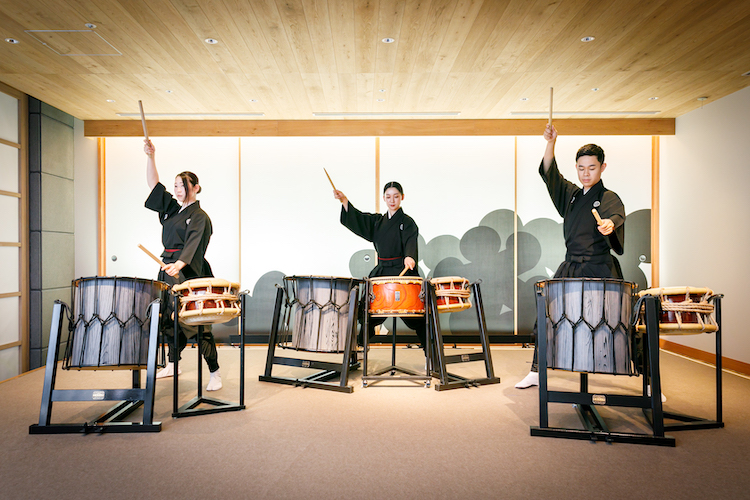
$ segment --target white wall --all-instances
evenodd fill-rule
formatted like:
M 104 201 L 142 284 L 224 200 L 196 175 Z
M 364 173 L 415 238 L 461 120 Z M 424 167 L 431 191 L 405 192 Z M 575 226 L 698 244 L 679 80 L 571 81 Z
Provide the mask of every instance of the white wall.
M 84 137 L 84 122 L 76 118 L 74 124 L 75 150 L 74 181 L 75 203 L 75 277 L 88 277 L 97 275 L 98 235 L 98 162 L 97 139 Z
M 750 198 L 747 187 L 750 183 L 750 141 L 747 137 L 750 113 L 750 87 L 680 117 L 676 121 L 676 135 L 661 138 L 660 201 L 660 286 L 692 286 L 707 287 L 725 295 L 722 305 L 723 333 L 723 355 L 736 360 L 750 363 L 750 340 L 746 335 L 745 287 L 748 281 L 747 252 L 750 247 L 750 235 L 746 218 L 750 210 Z M 713 353 L 715 339 L 713 335 L 666 336 L 671 341 Z

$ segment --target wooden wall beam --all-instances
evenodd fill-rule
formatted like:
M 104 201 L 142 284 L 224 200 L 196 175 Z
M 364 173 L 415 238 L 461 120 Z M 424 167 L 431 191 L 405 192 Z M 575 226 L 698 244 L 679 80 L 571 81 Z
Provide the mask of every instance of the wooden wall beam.
M 219 136 L 241 137 L 252 136 L 290 137 L 301 136 L 511 136 L 542 135 L 546 121 L 542 119 L 473 120 L 449 119 L 415 120 L 291 120 L 287 121 L 257 120 L 148 120 L 149 136 L 164 136 L 183 137 L 200 136 L 204 137 Z M 555 126 L 562 135 L 675 135 L 675 118 L 662 119 L 560 119 L 555 121 Z M 143 136 L 140 120 L 86 120 L 84 124 L 84 134 L 88 137 L 132 137 Z

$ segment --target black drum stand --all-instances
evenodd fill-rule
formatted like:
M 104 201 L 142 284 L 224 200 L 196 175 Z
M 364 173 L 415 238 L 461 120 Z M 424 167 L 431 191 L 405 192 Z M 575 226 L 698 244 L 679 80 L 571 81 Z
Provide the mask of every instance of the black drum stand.
M 646 324 L 644 362 L 646 372 L 643 377 L 643 395 L 627 395 L 590 393 L 588 386 L 588 373 L 580 373 L 580 390 L 576 392 L 548 390 L 547 357 L 548 344 L 545 330 L 547 322 L 545 297 L 537 290 L 537 322 L 540 332 L 537 336 L 538 341 L 540 417 L 539 426 L 531 426 L 531 436 L 537 436 L 610 442 L 620 442 L 675 447 L 675 438 L 665 435 L 664 413 L 662 409 L 658 335 L 658 305 L 656 297 L 644 297 Z M 641 408 L 651 416 L 649 422 L 653 430 L 653 434 L 615 432 L 611 431 L 597 410 L 596 406 L 607 406 Z M 572 404 L 576 409 L 585 429 L 558 428 L 549 426 L 548 409 L 549 403 L 563 403 Z M 651 395 L 647 396 L 648 379 L 650 374 Z
M 277 290 L 274 312 L 269 340 L 267 358 L 264 375 L 259 376 L 259 381 L 277 383 L 302 387 L 307 387 L 347 393 L 353 393 L 353 387 L 348 384 L 349 370 L 359 368 L 359 363 L 351 357 L 354 352 L 354 340 L 356 336 L 357 313 L 359 305 L 359 286 L 354 286 L 349 293 L 349 308 L 347 326 L 347 336 L 343 353 L 330 353 L 342 356 L 340 363 L 329 362 L 318 360 L 279 356 L 276 355 L 276 348 L 280 340 L 279 332 L 281 321 L 281 314 L 284 300 L 284 289 L 280 287 Z M 281 365 L 320 370 L 306 377 L 298 378 L 274 376 L 272 370 L 274 365 Z M 337 383 L 330 380 L 338 378 Z
M 197 396 L 179 407 L 179 352 L 178 339 L 180 326 L 178 318 L 178 311 L 180 311 L 180 296 L 175 293 L 173 297 L 174 309 L 174 326 L 173 347 L 175 354 L 173 382 L 173 410 L 172 417 L 176 418 L 241 410 L 245 410 L 244 397 L 245 339 L 244 316 L 240 313 L 240 376 L 239 403 L 235 403 L 203 396 L 202 377 L 202 361 L 201 348 L 203 325 L 199 325 L 197 337 L 198 346 L 197 363 Z M 241 311 L 245 311 L 246 294 L 240 293 L 240 305 Z M 210 405 L 209 407 L 198 407 L 203 404 Z
M 53 312 L 42 399 L 38 424 L 34 424 L 29 427 L 29 434 L 95 433 L 110 432 L 160 432 L 162 423 L 153 421 L 155 382 L 160 301 L 156 300 L 150 306 L 150 325 L 146 372 L 146 389 L 141 388 L 140 366 L 133 368 L 132 388 L 126 389 L 55 389 L 59 351 L 64 314 L 63 309 L 66 305 L 60 301 L 55 301 Z M 81 402 L 83 401 L 121 401 L 94 421 L 80 424 L 51 424 L 51 418 L 53 402 Z M 143 416 L 141 422 L 129 422 L 123 420 L 143 404 Z M 116 366 L 98 368 L 115 370 Z
M 439 391 L 461 388 L 479 387 L 477 386 L 500 383 L 501 379 L 494 375 L 490 350 L 486 329 L 486 324 L 480 288 L 480 280 L 471 284 L 479 330 L 482 352 L 449 356 L 445 354 L 444 342 L 439 321 L 437 307 L 437 300 L 434 287 L 431 283 L 427 286 L 430 306 L 430 317 L 433 323 L 431 330 L 434 336 L 437 370 L 433 371 L 432 375 L 440 379 L 440 383 L 435 385 L 435 389 Z M 447 365 L 452 364 L 470 362 L 473 361 L 484 361 L 487 377 L 470 379 L 448 372 Z

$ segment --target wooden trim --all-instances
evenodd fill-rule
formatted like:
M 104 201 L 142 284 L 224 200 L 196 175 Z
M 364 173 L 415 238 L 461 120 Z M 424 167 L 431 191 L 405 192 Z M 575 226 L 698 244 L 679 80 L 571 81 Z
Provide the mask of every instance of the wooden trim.
M 0 345 L 0 351 L 11 348 L 21 346 L 23 345 L 23 342 L 20 340 L 14 342 L 6 344 Z
M 518 196 L 518 139 L 517 135 L 514 139 L 514 214 L 513 231 L 514 237 L 513 260 L 514 288 L 513 300 L 514 300 L 513 310 L 514 320 L 514 334 L 518 335 L 518 223 L 518 208 L 517 204 Z
M 0 138 L 0 144 L 3 144 L 8 146 L 13 147 L 17 149 L 21 149 L 21 145 L 18 143 L 17 143 Z
M 19 173 L 20 209 L 19 233 L 20 251 L 19 261 L 20 267 L 19 281 L 21 294 L 19 315 L 20 327 L 21 353 L 20 368 L 22 373 L 29 370 L 30 304 L 30 283 L 29 230 L 30 226 L 29 215 L 29 189 L 28 140 L 28 95 L 19 93 L 18 99 L 19 125 L 19 142 L 21 146 L 19 153 Z
M 20 248 L 22 246 L 20 242 L 0 242 L 0 247 L 16 247 Z
M 0 293 L 0 299 L 15 297 L 20 297 L 23 295 L 21 291 L 17 292 L 12 292 Z
M 20 198 L 21 198 L 21 194 L 19 193 L 8 191 L 0 190 L 0 195 L 5 196 Z
M 0 83 L 0 92 L 4 93 L 19 100 L 20 101 L 27 98 L 26 94 L 20 91 L 1 82 Z M 19 119 L 19 127 L 21 121 Z
M 97 272 L 99 276 L 106 276 L 106 180 L 106 138 L 97 138 L 97 144 L 98 166 L 98 268 Z
M 530 135 L 537 136 L 546 123 L 545 119 L 470 120 L 450 119 L 418 120 L 289 120 L 283 121 L 259 120 L 149 120 L 150 136 L 277 136 L 281 137 L 304 136 L 523 136 Z M 662 118 L 658 119 L 564 119 L 556 120 L 555 125 L 560 132 L 567 135 L 675 135 L 675 118 Z M 86 120 L 84 124 L 84 135 L 88 137 L 139 137 L 143 134 L 140 120 Z
M 659 338 L 660 349 L 677 354 L 715 366 L 715 362 L 716 358 L 715 353 L 708 352 Z M 750 375 L 750 364 L 722 356 L 722 368 L 734 371 L 746 375 Z
M 659 260 L 659 238 L 660 196 L 660 136 L 652 136 L 652 189 L 651 212 L 651 287 L 658 287 L 660 282 L 659 278 L 660 274 Z
M 380 213 L 380 137 L 375 137 L 375 213 Z
M 241 177 L 242 171 L 242 139 L 238 137 L 238 230 L 238 244 L 239 248 L 238 259 L 238 282 L 242 285 L 242 181 Z

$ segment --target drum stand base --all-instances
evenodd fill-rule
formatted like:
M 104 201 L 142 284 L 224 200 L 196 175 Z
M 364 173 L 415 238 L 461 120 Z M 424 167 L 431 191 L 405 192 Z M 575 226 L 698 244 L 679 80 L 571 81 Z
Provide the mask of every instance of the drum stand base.
M 549 391 L 547 383 L 547 335 L 543 333 L 538 334 L 539 348 L 539 377 L 540 425 L 531 427 L 530 431 L 532 436 L 550 437 L 596 441 L 619 442 L 674 447 L 676 443 L 673 437 L 665 435 L 664 413 L 662 408 L 657 326 L 656 319 L 656 300 L 647 299 L 645 303 L 646 309 L 646 321 L 649 325 L 646 336 L 645 355 L 647 359 L 643 379 L 643 394 L 639 396 L 590 393 L 588 389 L 588 373 L 580 373 L 580 392 Z M 650 422 L 653 434 L 611 432 L 594 405 L 642 408 L 645 412 L 650 411 L 654 417 Z M 549 426 L 548 409 L 549 403 L 572 403 L 576 409 L 585 429 L 558 428 Z M 546 325 L 546 306 L 544 296 L 537 294 L 537 325 Z M 646 391 L 649 380 L 652 388 L 651 396 L 646 396 Z
M 147 364 L 147 380 L 145 389 L 141 388 L 140 369 L 132 369 L 133 383 L 131 389 L 76 390 L 72 389 L 65 390 L 55 389 L 58 356 L 63 319 L 63 303 L 56 300 L 53 311 L 49 347 L 45 372 L 45 377 L 39 421 L 29 427 L 29 434 L 100 433 L 157 432 L 161 431 L 161 422 L 153 422 L 153 415 L 155 388 L 156 358 L 158 339 L 158 322 L 160 305 L 157 301 L 151 305 L 151 318 Z M 97 401 L 121 401 L 94 421 L 80 424 L 51 424 L 51 415 L 53 402 L 65 402 Z M 143 404 L 143 422 L 134 422 L 122 421 Z
M 349 371 L 358 369 L 360 365 L 352 356 L 352 346 L 357 318 L 359 288 L 355 286 L 350 292 L 348 326 L 349 335 L 345 343 L 344 353 L 331 353 L 342 357 L 342 361 L 338 363 L 306 359 L 276 356 L 275 352 L 279 337 L 279 329 L 284 290 L 278 287 L 277 291 L 266 365 L 264 375 L 259 376 L 259 381 L 291 385 L 296 387 L 321 389 L 352 394 L 354 388 L 348 384 Z M 299 378 L 272 376 L 273 365 L 280 365 L 321 370 L 306 377 Z M 328 382 L 338 377 L 339 382 Z
M 202 358 L 200 345 L 202 341 L 203 325 L 199 325 L 197 337 L 198 348 L 197 363 L 198 367 L 197 388 L 197 396 L 178 408 L 179 384 L 179 355 L 175 355 L 173 382 L 173 408 L 172 417 L 177 418 L 242 410 L 246 409 L 244 402 L 245 334 L 244 315 L 240 314 L 240 376 L 239 403 L 236 403 L 202 396 Z M 178 340 L 179 324 L 175 318 L 173 345 L 174 352 L 179 354 Z M 240 304 L 241 311 L 245 311 L 246 294 L 240 294 Z M 179 311 L 179 296 L 174 296 L 174 310 Z M 203 404 L 212 406 L 199 408 Z
M 469 354 L 445 356 L 444 340 L 441 332 L 436 305 L 436 298 L 434 286 L 429 285 L 430 306 L 432 321 L 432 328 L 435 338 L 435 346 L 437 366 L 438 370 L 432 372 L 434 376 L 440 379 L 440 383 L 435 386 L 436 391 L 441 391 L 460 388 L 468 388 L 500 383 L 501 379 L 494 374 L 488 339 L 486 332 L 486 324 L 479 282 L 471 284 L 474 297 L 474 302 L 477 315 L 482 352 Z M 484 361 L 487 377 L 470 379 L 448 372 L 446 366 L 450 364 L 469 362 L 472 361 Z
M 365 321 L 362 327 L 364 344 L 362 386 L 366 388 L 370 385 L 385 381 L 404 381 L 424 384 L 426 388 L 430 387 L 432 378 L 431 361 L 431 356 L 427 354 L 425 374 L 422 374 L 396 365 L 396 317 L 393 318 L 392 337 L 391 365 L 372 374 L 368 374 L 367 369 L 369 347 L 368 330 L 368 326 L 370 314 L 366 312 Z M 432 344 L 429 339 L 431 335 L 430 328 L 426 328 L 426 334 L 428 346 L 428 352 L 432 350 Z M 427 314 L 427 320 L 429 326 L 429 314 Z M 395 375 L 400 372 L 403 375 Z

